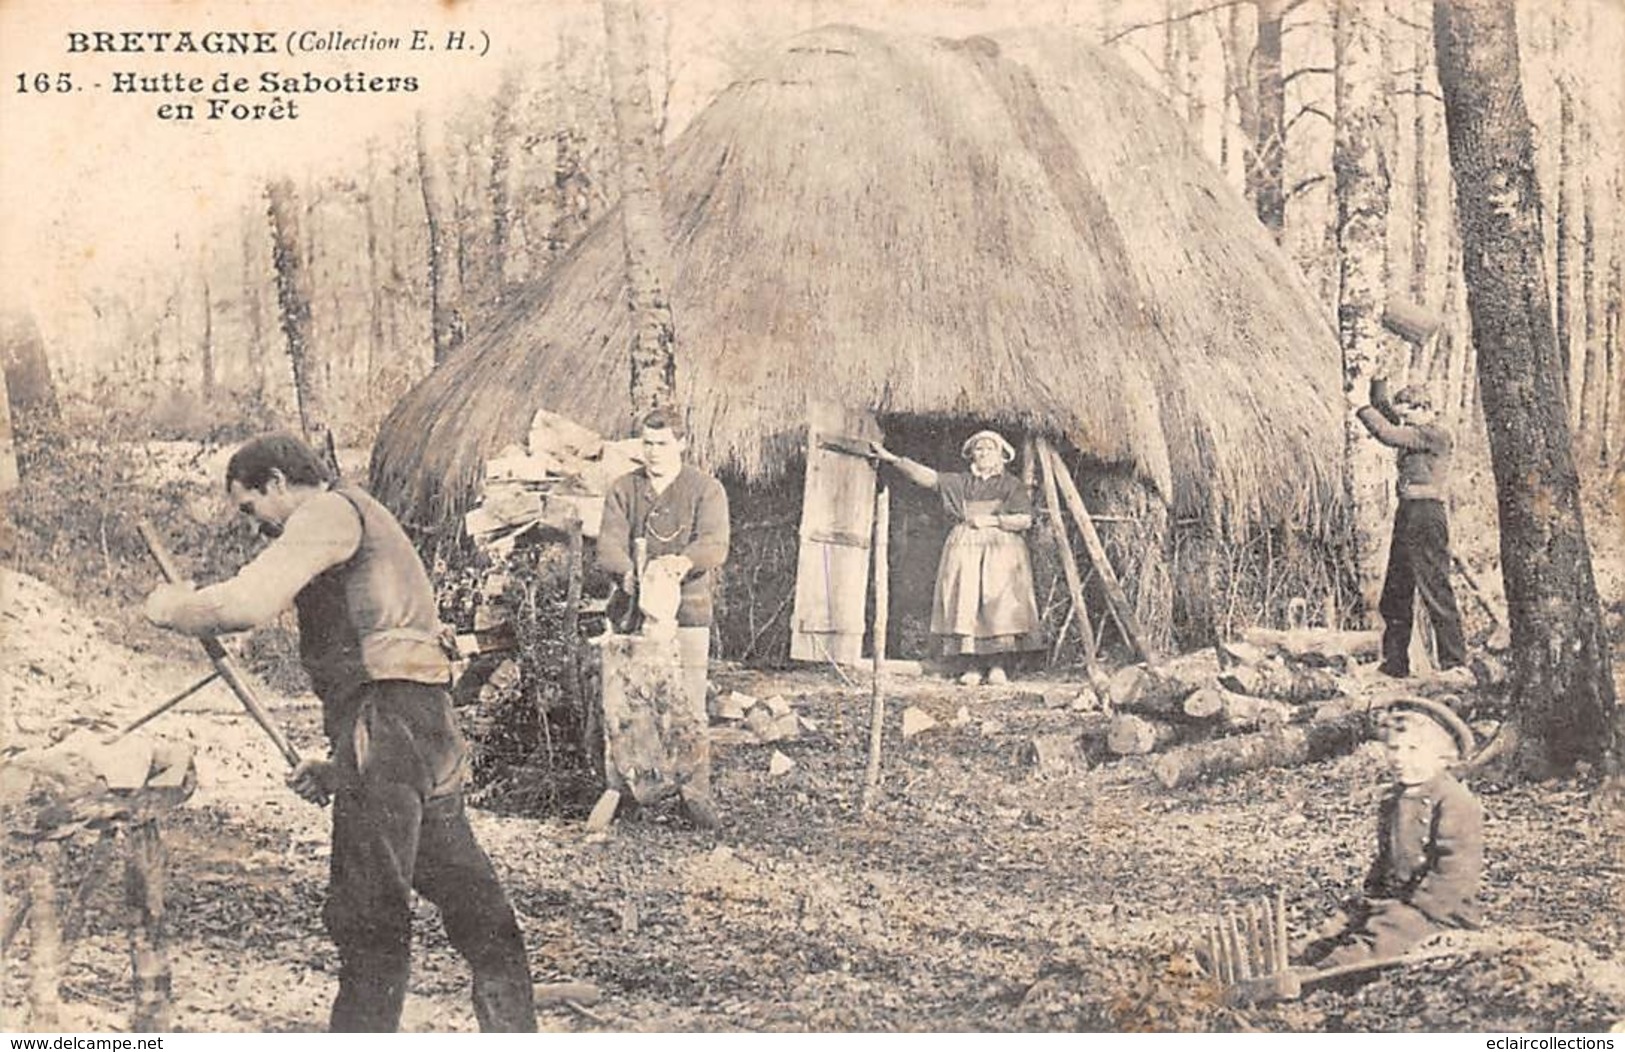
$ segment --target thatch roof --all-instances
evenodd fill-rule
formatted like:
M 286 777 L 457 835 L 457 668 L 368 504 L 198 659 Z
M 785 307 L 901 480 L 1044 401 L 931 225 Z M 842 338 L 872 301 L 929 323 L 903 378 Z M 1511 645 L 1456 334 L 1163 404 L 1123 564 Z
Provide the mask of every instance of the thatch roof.
M 1338 352 L 1328 319 L 1289 261 L 1194 143 L 1165 101 L 1115 58 L 1061 32 L 1030 32 L 957 40 L 899 37 L 838 25 L 797 36 L 717 98 L 667 152 L 664 192 L 673 263 L 670 294 L 678 332 L 678 397 L 690 407 L 693 446 L 701 463 L 758 481 L 794 461 L 809 395 L 894 413 L 955 417 L 1066 436 L 1084 454 L 1130 468 L 1155 485 L 1181 515 L 1215 512 L 1223 523 L 1313 519 L 1338 500 L 1341 438 Z M 486 457 L 524 436 L 534 410 L 545 406 L 609 434 L 628 427 L 629 330 L 619 212 L 611 212 L 548 274 L 522 291 L 404 399 L 385 423 L 374 451 L 373 485 L 383 499 L 417 523 L 444 523 L 467 504 Z

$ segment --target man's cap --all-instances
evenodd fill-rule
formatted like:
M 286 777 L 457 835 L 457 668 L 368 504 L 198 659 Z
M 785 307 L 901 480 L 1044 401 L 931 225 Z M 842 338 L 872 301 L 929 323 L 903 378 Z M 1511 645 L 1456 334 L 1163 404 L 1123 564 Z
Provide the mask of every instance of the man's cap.
M 1403 697 L 1388 702 L 1377 716 L 1386 737 L 1421 727 L 1441 732 L 1454 750 L 1456 760 L 1463 760 L 1472 756 L 1476 749 L 1476 741 L 1472 730 L 1450 707 L 1436 700 L 1417 697 Z

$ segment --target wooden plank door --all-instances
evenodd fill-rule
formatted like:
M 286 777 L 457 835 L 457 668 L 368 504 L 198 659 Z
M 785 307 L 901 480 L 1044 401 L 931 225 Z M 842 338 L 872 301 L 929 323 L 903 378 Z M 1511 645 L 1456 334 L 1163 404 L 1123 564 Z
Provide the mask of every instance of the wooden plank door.
M 852 664 L 862 659 L 876 478 L 876 463 L 862 456 L 829 448 L 832 444 L 856 450 L 882 437 L 878 423 L 868 410 L 854 411 L 823 403 L 809 405 L 806 468 L 795 599 L 791 636 L 791 657 L 795 660 Z

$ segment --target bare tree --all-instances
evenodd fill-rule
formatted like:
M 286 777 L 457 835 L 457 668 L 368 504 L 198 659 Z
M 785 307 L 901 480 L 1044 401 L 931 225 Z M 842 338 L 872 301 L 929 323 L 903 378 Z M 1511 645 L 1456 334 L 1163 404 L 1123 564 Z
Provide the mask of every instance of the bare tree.
M 463 313 L 463 294 L 461 269 L 455 244 L 457 237 L 455 226 L 456 209 L 444 169 L 445 146 L 438 122 L 431 122 L 420 112 L 416 118 L 415 135 L 420 185 L 424 204 L 429 240 L 428 267 L 434 363 L 438 364 L 460 345 L 465 335 L 466 323 Z
M 301 232 L 300 196 L 291 179 L 284 178 L 270 183 L 266 189 L 272 238 L 272 255 L 281 321 L 293 374 L 298 412 L 305 437 L 318 451 L 331 450 L 333 445 L 324 372 L 314 347 L 312 310 L 313 288 Z
M 649 85 L 647 52 L 636 0 L 603 0 L 612 104 L 620 158 L 622 232 L 626 259 L 629 300 L 633 318 L 630 394 L 635 411 L 671 401 L 675 385 L 675 327 L 667 290 L 669 267 L 660 184 L 661 145 L 657 137 Z
M 1539 188 L 1535 172 L 1532 128 L 1522 92 L 1514 0 L 1436 0 L 1434 12 L 1436 50 L 1464 249 L 1465 280 L 1499 507 L 1500 543 L 1514 658 L 1513 698 L 1528 757 L 1562 768 L 1615 755 L 1621 729 L 1583 519 L 1558 352 L 1546 290 Z
M 1339 268 L 1337 318 L 1343 357 L 1344 383 L 1351 410 L 1364 401 L 1367 380 L 1387 374 L 1390 362 L 1382 320 L 1388 285 L 1387 230 L 1390 191 L 1389 176 L 1383 145 L 1392 124 L 1388 67 L 1382 42 L 1387 3 L 1370 0 L 1337 0 L 1334 6 L 1335 88 L 1336 105 L 1333 161 L 1337 215 L 1336 237 Z M 1346 482 L 1353 510 L 1356 568 L 1366 611 L 1374 611 L 1381 591 L 1384 565 L 1383 546 L 1390 514 L 1389 457 L 1350 412 L 1345 413 Z

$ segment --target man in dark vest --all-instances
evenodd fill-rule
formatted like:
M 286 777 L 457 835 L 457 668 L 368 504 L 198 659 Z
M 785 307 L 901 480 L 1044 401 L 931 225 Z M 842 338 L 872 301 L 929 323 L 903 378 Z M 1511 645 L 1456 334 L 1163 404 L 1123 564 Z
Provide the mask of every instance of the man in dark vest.
M 1419 386 L 1405 387 L 1389 400 L 1384 380 L 1371 382 L 1370 404 L 1358 410 L 1357 417 L 1376 440 L 1396 450 L 1398 505 L 1379 611 L 1384 620 L 1381 672 L 1402 679 L 1410 674 L 1408 654 L 1416 595 L 1420 595 L 1434 629 L 1440 667 L 1445 670 L 1466 664 L 1467 656 L 1463 625 L 1450 580 L 1451 560 L 1447 513 L 1448 481 L 1453 442 L 1449 432 L 1438 425 L 1427 392 Z
M 333 803 L 331 872 L 324 919 L 340 955 L 339 989 L 329 1022 L 333 1031 L 386 1032 L 398 1028 L 409 973 L 412 888 L 439 906 L 449 939 L 472 967 L 474 1010 L 482 1031 L 535 1031 L 536 1023 L 526 952 L 511 906 L 467 820 L 461 791 L 467 751 L 445 691 L 450 665 L 440 646 L 435 594 L 425 568 L 395 517 L 371 496 L 348 482 L 332 483 L 323 462 L 305 443 L 289 435 L 268 435 L 246 442 L 230 459 L 225 477 L 229 496 L 272 543 L 228 581 L 197 590 L 188 584 L 162 585 L 147 599 L 146 614 L 154 623 L 194 637 L 238 632 L 268 623 L 291 602 L 298 613 L 301 660 L 322 706 L 331 759 L 306 759 L 287 779 L 299 796 L 318 804 Z

